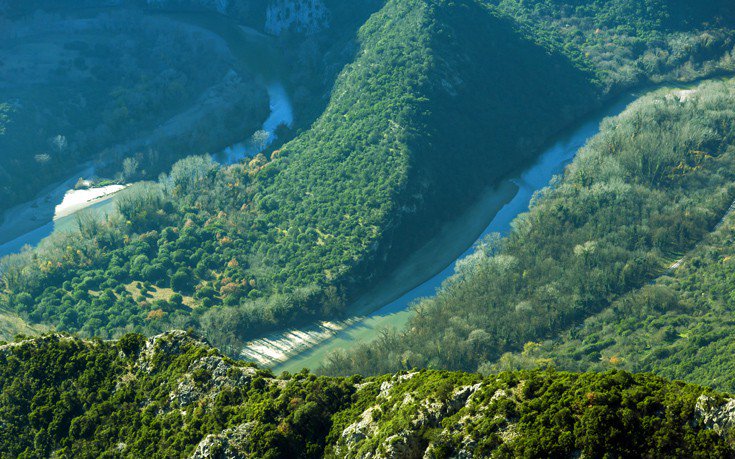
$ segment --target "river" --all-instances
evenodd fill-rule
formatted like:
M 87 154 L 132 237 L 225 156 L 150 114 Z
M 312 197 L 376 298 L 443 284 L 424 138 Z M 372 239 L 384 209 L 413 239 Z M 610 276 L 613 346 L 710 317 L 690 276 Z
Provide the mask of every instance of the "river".
M 363 315 L 356 315 L 346 320 L 337 322 L 326 322 L 302 329 L 291 330 L 247 343 L 243 353 L 245 357 L 270 367 L 275 371 L 298 371 L 304 368 L 317 369 L 331 352 L 349 348 L 376 338 L 387 327 L 402 328 L 412 316 L 411 305 L 421 298 L 433 296 L 444 281 L 454 274 L 456 264 L 474 251 L 475 245 L 491 233 L 508 234 L 515 217 L 528 210 L 534 193 L 547 186 L 555 175 L 560 174 L 573 159 L 580 148 L 592 137 L 598 133 L 600 124 L 604 118 L 618 115 L 633 101 L 643 94 L 629 93 L 619 98 L 617 102 L 590 116 L 585 121 L 574 128 L 563 133 L 539 156 L 535 163 L 509 182 L 515 185 L 516 193 L 485 221 L 484 230 L 451 264 L 428 278 L 414 288 L 376 310 Z M 472 211 L 462 215 L 453 226 L 465 230 L 465 223 L 473 218 Z M 507 191 L 501 185 L 500 190 L 495 190 L 500 200 Z
M 586 142 L 599 131 L 600 122 L 606 117 L 617 115 L 633 100 L 641 95 L 631 93 L 620 98 L 618 102 L 588 117 L 586 121 L 559 136 L 539 157 L 537 161 L 514 179 L 510 179 L 487 191 L 455 221 L 447 223 L 438 236 L 406 261 L 393 275 L 381 282 L 350 306 L 351 317 L 341 321 L 319 323 L 312 326 L 284 331 L 247 343 L 242 352 L 243 357 L 256 361 L 277 371 L 319 367 L 329 353 L 371 340 L 387 327 L 401 328 L 412 315 L 410 306 L 420 298 L 434 295 L 443 282 L 454 274 L 456 264 L 474 251 L 475 244 L 491 233 L 507 234 L 515 217 L 528 209 L 534 193 L 548 185 L 554 175 L 559 174 Z M 282 125 L 290 126 L 293 121 L 293 110 L 287 91 L 279 79 L 283 66 L 278 61 L 278 52 L 270 46 L 268 37 L 218 15 L 196 15 L 177 13 L 167 15 L 217 32 L 224 38 L 241 64 L 258 74 L 270 97 L 270 115 L 261 127 L 268 134 L 254 141 L 251 136 L 213 156 L 221 163 L 230 164 L 256 154 L 275 142 L 275 130 Z M 72 226 L 74 221 L 74 213 L 58 218 L 55 211 L 38 212 L 39 206 L 54 209 L 75 183 L 80 174 L 89 175 L 88 165 L 68 179 L 48 188 L 35 199 L 8 212 L 11 218 L 0 226 L 0 256 L 16 252 L 25 244 L 34 245 L 53 232 Z M 108 196 L 91 201 L 86 211 L 109 212 L 113 200 Z M 13 218 L 30 214 L 33 227 L 13 226 Z
M 214 14 L 195 15 L 190 13 L 155 13 L 164 14 L 173 19 L 179 20 L 220 33 L 241 65 L 257 75 L 266 88 L 269 98 L 270 114 L 261 127 L 265 135 L 254 142 L 251 133 L 244 133 L 244 140 L 212 156 L 222 164 L 232 164 L 262 151 L 275 142 L 277 128 L 281 126 L 291 127 L 293 120 L 293 110 L 290 98 L 283 84 L 278 78 L 278 72 L 281 66 L 278 53 L 272 44 L 272 38 L 236 24 L 226 17 Z M 93 212 L 99 215 L 113 211 L 114 196 L 121 188 L 78 190 L 73 189 L 80 177 L 88 178 L 94 175 L 95 168 L 90 162 L 82 166 L 67 178 L 45 188 L 34 199 L 16 206 L 6 211 L 4 220 L 0 226 L 0 257 L 19 252 L 25 246 L 36 246 L 44 239 L 56 231 L 74 229 L 77 211 Z M 89 197 L 82 203 L 78 203 L 80 195 Z M 76 200 L 71 213 L 68 203 Z
M 394 299 L 373 312 L 365 307 L 363 299 L 359 299 L 351 308 L 353 316 L 345 320 L 336 322 L 325 322 L 301 329 L 287 331 L 247 343 L 242 353 L 247 358 L 269 367 L 277 372 L 284 371 L 296 372 L 304 368 L 315 369 L 321 366 L 330 353 L 371 341 L 387 328 L 401 329 L 412 316 L 412 306 L 419 299 L 435 295 L 442 283 L 454 274 L 457 263 L 474 252 L 474 246 L 492 232 L 507 235 L 516 216 L 527 211 L 535 193 L 550 184 L 554 176 L 560 174 L 590 138 L 597 134 L 604 118 L 617 116 L 631 103 L 644 95 L 657 90 L 678 90 L 680 97 L 685 95 L 702 80 L 693 83 L 664 85 L 625 94 L 575 127 L 561 134 L 538 158 L 535 163 L 509 182 L 517 186 L 517 193 L 487 219 L 485 228 L 475 242 L 466 246 L 466 250 L 448 266 L 429 276 L 416 287 Z M 478 211 L 477 207 L 462 215 L 451 226 L 460 230 L 454 235 L 459 239 L 463 238 L 463 232 L 471 231 Z M 490 190 L 499 198 L 494 201 L 485 197 L 480 200 L 480 204 L 495 206 L 507 191 L 502 185 L 495 190 Z M 375 290 L 382 290 L 389 279 L 376 286 Z M 728 79 L 724 77 L 708 79 Z

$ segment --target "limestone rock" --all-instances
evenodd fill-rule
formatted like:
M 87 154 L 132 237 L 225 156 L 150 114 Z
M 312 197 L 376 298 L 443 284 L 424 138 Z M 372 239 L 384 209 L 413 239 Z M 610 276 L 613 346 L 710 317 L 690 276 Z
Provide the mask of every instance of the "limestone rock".
M 329 11 L 322 0 L 275 0 L 268 7 L 266 11 L 266 21 L 265 28 L 266 32 L 276 35 L 281 35 L 284 31 L 293 30 L 301 33 L 312 34 L 329 27 Z
M 735 399 L 728 399 L 724 404 L 718 405 L 715 399 L 703 394 L 697 400 L 695 408 L 695 415 L 698 421 L 700 421 L 708 428 L 712 429 L 720 436 L 732 431 L 735 426 Z
M 243 459 L 249 457 L 251 446 L 250 440 L 252 431 L 256 423 L 252 422 L 250 423 L 242 424 L 234 428 L 226 430 L 219 434 L 213 435 L 209 435 L 200 442 L 190 459 Z

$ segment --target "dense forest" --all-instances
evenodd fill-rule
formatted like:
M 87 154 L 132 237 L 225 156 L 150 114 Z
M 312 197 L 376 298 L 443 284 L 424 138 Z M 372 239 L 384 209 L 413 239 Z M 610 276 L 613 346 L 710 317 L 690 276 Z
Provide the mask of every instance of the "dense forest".
M 436 296 L 418 303 L 415 315 L 404 332 L 386 333 L 380 341 L 331 357 L 328 372 L 373 374 L 402 368 L 425 367 L 476 370 L 498 360 L 505 351 L 520 351 L 525 343 L 547 338 L 610 306 L 611 302 L 661 274 L 680 254 L 692 248 L 719 222 L 734 200 L 735 127 L 731 102 L 735 89 L 732 80 L 702 84 L 688 90 L 663 90 L 638 100 L 621 115 L 604 121 L 600 133 L 587 143 L 557 183 L 537 194 L 529 212 L 516 218 L 511 234 L 505 239 L 491 238 L 458 266 L 457 271 Z M 595 339 L 593 346 L 603 345 Z
M 506 372 L 491 376 L 425 370 L 371 378 L 328 378 L 303 372 L 276 376 L 245 363 L 231 360 L 185 332 L 172 332 L 147 339 L 140 335 L 126 335 L 118 341 L 85 341 L 61 334 L 10 343 L 0 347 L 0 457 L 168 457 L 251 457 L 256 458 L 361 457 L 569 457 L 573 456 L 732 457 L 733 400 L 703 387 L 668 381 L 652 375 L 614 371 L 598 374 L 579 374 L 548 371 Z
M 548 138 L 621 89 L 648 79 L 691 79 L 731 67 L 732 34 L 720 5 L 693 20 L 667 15 L 675 5 L 650 6 L 636 28 L 625 28 L 610 21 L 609 1 L 579 9 L 557 2 L 524 5 L 413 0 L 408 2 L 389 1 L 358 30 L 353 61 L 339 73 L 323 114 L 311 126 L 281 148 L 231 167 L 220 167 L 207 158 L 193 157 L 179 162 L 159 182 L 136 186 L 118 200 L 119 212 L 102 221 L 79 217 L 79 234 L 53 236 L 39 248 L 1 261 L 4 290 L 0 303 L 31 321 L 90 336 L 114 337 L 130 330 L 151 334 L 172 327 L 196 327 L 229 353 L 241 340 L 287 324 L 339 316 L 353 299 L 436 231 L 441 222 L 461 211 L 481 190 L 531 161 Z M 603 70 L 613 57 L 641 69 L 626 80 Z M 700 222 L 709 223 L 726 199 L 724 194 L 712 196 Z M 563 29 L 575 32 L 567 37 L 535 24 L 578 18 Z M 675 249 L 697 235 L 656 243 L 664 250 Z M 632 263 L 631 280 L 652 262 L 648 259 Z M 601 51 L 599 40 L 613 41 L 620 49 Z M 355 22 L 347 22 L 347 30 L 326 33 L 344 37 Z M 582 317 L 577 312 L 563 322 Z M 701 53 L 684 53 L 696 47 Z

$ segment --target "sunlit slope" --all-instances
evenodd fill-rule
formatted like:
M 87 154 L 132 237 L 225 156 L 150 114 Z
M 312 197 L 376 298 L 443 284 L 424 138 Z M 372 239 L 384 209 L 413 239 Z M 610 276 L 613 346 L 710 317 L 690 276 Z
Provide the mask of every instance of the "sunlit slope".
M 0 340 L 11 340 L 19 335 L 28 336 L 35 336 L 48 330 L 48 327 L 40 325 L 32 325 L 13 312 L 1 309 L 0 310 Z

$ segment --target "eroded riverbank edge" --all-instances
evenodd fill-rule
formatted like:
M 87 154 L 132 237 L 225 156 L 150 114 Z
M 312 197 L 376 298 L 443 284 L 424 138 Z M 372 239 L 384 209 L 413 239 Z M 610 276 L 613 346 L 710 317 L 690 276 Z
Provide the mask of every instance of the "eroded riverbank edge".
M 283 364 L 293 357 L 305 352 L 364 320 L 368 315 L 393 302 L 448 268 L 459 258 L 480 238 L 488 225 L 502 208 L 512 201 L 519 191 L 519 187 L 510 180 L 505 180 L 496 187 L 487 188 L 476 202 L 465 210 L 458 218 L 444 224 L 436 236 L 400 264 L 390 275 L 386 276 L 353 303 L 348 310 L 349 319 L 334 321 L 323 321 L 312 325 L 285 330 L 246 343 L 241 355 L 264 366 L 277 366 Z

